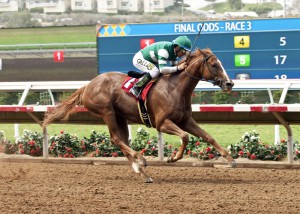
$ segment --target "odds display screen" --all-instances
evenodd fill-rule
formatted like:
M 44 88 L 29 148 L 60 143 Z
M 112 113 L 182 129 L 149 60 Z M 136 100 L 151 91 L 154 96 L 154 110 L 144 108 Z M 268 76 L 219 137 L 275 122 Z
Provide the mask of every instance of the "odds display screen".
M 164 23 L 136 24 L 104 25 L 100 28 L 97 34 L 98 62 L 98 69 L 99 73 L 111 71 L 118 71 L 126 73 L 130 70 L 136 70 L 132 63 L 132 59 L 135 53 L 144 47 L 154 42 L 163 41 L 171 41 L 177 37 L 183 35 L 188 36 L 193 43 L 199 31 L 202 27 L 201 33 L 193 48 L 194 51 L 197 47 L 201 49 L 210 48 L 222 62 L 224 67 L 229 75 L 233 79 L 300 79 L 300 18 L 282 19 L 233 20 L 223 21 L 195 22 Z

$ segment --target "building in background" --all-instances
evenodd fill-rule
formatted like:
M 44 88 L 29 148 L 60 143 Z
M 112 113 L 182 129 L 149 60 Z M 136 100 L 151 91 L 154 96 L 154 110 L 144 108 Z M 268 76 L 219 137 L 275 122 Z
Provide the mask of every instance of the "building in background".
M 99 13 L 103 13 L 116 14 L 120 12 L 120 11 L 131 12 L 143 12 L 143 8 L 144 2 L 146 0 L 97 0 L 98 10 Z
M 174 3 L 174 1 L 172 0 L 144 0 L 144 12 L 147 13 L 163 13 L 166 7 L 172 6 Z
M 109 14 L 117 14 L 121 12 L 138 13 L 164 13 L 166 8 L 170 6 L 174 5 L 175 0 L 0 0 L 0 12 L 9 12 L 22 11 L 26 10 L 30 11 L 33 9 L 44 11 L 45 14 L 54 13 L 60 13 L 76 11 L 95 12 Z M 243 4 L 254 4 L 267 3 L 272 2 L 281 4 L 283 6 L 283 10 L 284 14 L 287 11 L 292 14 L 299 12 L 299 5 L 297 5 L 298 0 L 241 0 Z M 199 10 L 203 7 L 217 3 L 225 2 L 228 0 L 217 0 L 213 1 L 203 0 L 181 0 L 182 4 L 188 4 L 192 10 Z M 275 12 L 280 14 L 280 10 Z M 297 11 L 295 12 L 292 11 L 297 9 Z
M 93 11 L 93 8 L 95 4 L 94 5 L 94 0 L 71 0 L 71 11 Z
M 24 0 L 25 4 L 25 8 L 23 9 L 28 9 L 26 10 L 30 11 L 33 9 L 41 9 L 45 14 L 52 13 L 64 13 L 66 10 L 66 3 L 69 1 L 63 0 L 36 0 L 38 1 L 32 0 Z
M 45 5 L 44 10 L 44 14 L 55 13 L 62 13 L 66 12 L 67 6 L 66 6 L 68 2 L 69 1 L 61 0 L 51 0 L 51 2 L 49 2 L 49 3 Z
M 118 13 L 118 0 L 97 0 L 97 10 L 99 13 L 103 13 L 114 14 Z
M 18 9 L 19 5 L 17 0 L 0 0 L 0 12 L 14 12 L 18 11 Z
M 18 7 L 20 11 L 25 10 L 31 11 L 33 9 L 38 9 L 43 10 L 45 14 L 54 13 L 64 13 L 70 8 L 69 10 L 74 12 L 78 11 L 82 11 L 91 12 L 96 11 L 99 13 L 113 14 L 117 14 L 121 12 L 138 13 L 163 13 L 166 7 L 174 5 L 174 0 L 0 0 L 0 12 L 5 11 L 18 11 Z

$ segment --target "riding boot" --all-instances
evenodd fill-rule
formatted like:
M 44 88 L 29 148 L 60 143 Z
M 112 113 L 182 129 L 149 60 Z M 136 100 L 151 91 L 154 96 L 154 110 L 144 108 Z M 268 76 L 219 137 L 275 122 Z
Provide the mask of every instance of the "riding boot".
M 142 90 L 152 79 L 151 75 L 148 73 L 145 74 L 140 78 L 130 90 L 131 93 L 137 98 L 138 98 Z

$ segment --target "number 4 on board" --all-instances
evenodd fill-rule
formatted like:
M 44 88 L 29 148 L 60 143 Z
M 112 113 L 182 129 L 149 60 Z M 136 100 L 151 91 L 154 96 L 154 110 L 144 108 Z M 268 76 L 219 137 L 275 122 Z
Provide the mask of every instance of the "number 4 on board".
M 250 36 L 234 36 L 234 48 L 249 48 L 250 46 Z

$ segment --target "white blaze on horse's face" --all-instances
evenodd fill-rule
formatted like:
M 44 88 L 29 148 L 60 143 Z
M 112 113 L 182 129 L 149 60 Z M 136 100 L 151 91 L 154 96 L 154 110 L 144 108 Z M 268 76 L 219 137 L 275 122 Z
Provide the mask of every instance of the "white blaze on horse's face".
M 223 67 L 222 63 L 218 58 L 217 60 L 222 70 L 223 76 L 222 82 L 220 86 L 223 89 L 221 90 L 227 91 L 231 91 L 232 88 L 234 84 L 230 78 L 229 77 L 224 67 Z

